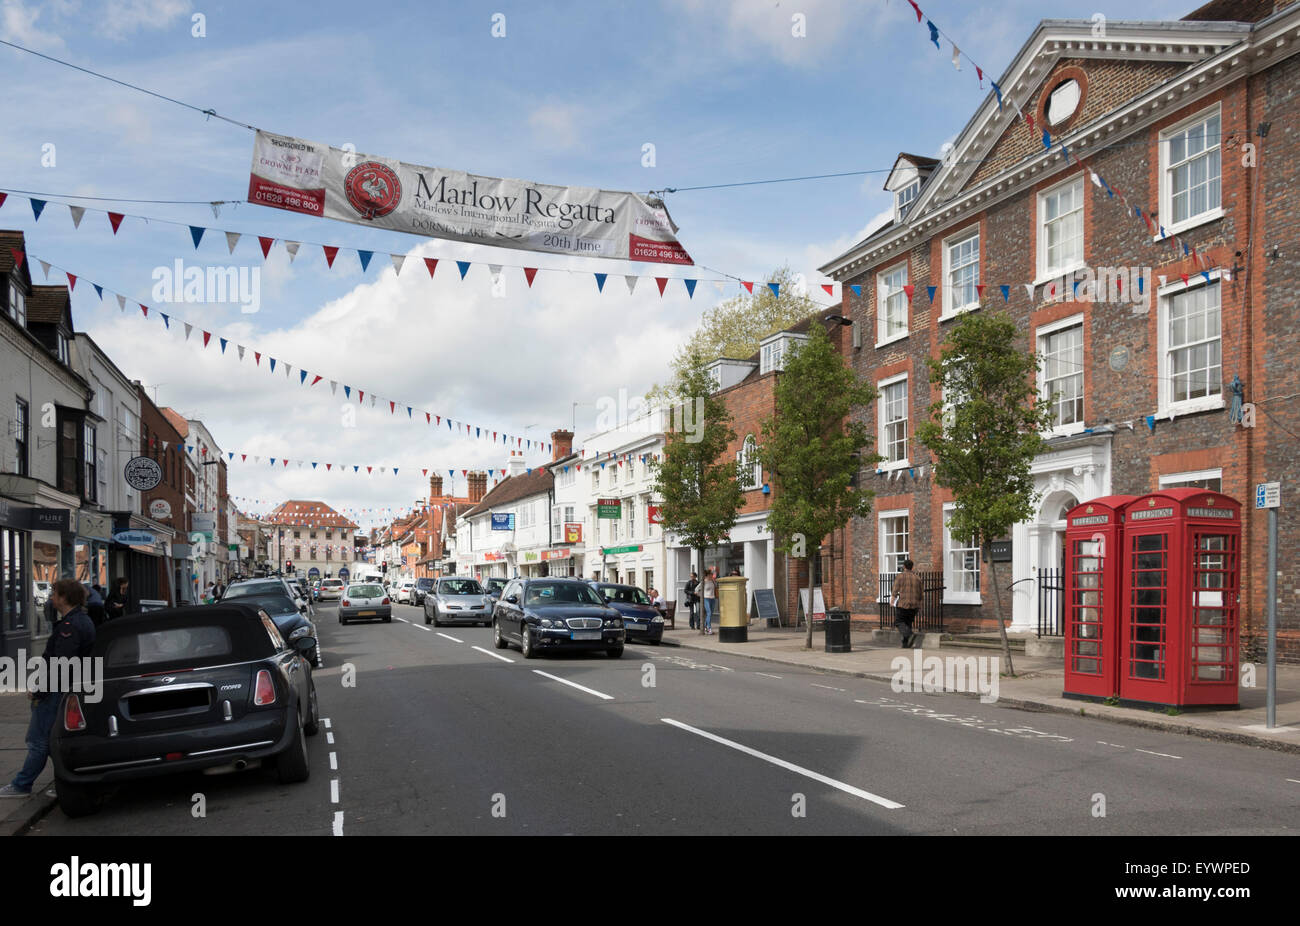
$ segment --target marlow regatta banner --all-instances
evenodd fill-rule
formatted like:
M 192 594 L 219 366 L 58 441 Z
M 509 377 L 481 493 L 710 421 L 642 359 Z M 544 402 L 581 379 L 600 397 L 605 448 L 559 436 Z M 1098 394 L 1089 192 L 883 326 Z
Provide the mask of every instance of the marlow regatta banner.
M 257 131 L 248 194 L 250 203 L 316 216 L 433 237 L 523 250 L 660 263 L 694 264 L 676 237 L 677 228 L 662 202 L 632 193 L 558 186 L 480 176 L 357 153 L 300 139 Z

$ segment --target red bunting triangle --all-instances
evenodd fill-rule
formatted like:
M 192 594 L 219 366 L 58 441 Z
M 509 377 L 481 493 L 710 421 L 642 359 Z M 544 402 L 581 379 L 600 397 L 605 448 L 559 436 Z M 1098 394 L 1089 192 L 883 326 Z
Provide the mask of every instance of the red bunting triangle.
M 67 272 L 69 287 L 70 292 L 75 291 L 75 285 L 77 278 L 73 273 Z
M 120 225 L 124 218 L 124 214 L 108 212 L 108 216 L 114 236 L 118 231 Z
M 261 355 L 260 352 L 255 351 L 255 365 L 260 366 L 260 359 Z
M 434 258 L 424 258 L 424 261 L 428 269 L 429 274 L 431 278 L 434 276 L 438 262 L 438 259 Z
M 462 470 L 462 475 L 465 476 L 467 475 L 467 470 L 463 469 Z
M 373 466 L 367 466 L 366 469 L 367 467 L 368 474 L 372 474 L 373 470 Z
M 282 461 L 284 466 L 287 467 L 289 460 L 288 462 L 287 458 Z
M 751 295 L 753 291 L 753 282 L 749 281 L 741 281 L 741 284 Z
M 1189 275 L 1184 273 L 1179 275 L 1186 286 L 1189 280 Z
M 909 303 L 912 301 L 914 290 L 915 289 L 914 285 L 905 285 L 903 288 Z
M 327 471 L 329 471 L 333 468 L 331 463 L 327 463 Z
M 246 462 L 247 456 L 247 454 L 245 454 L 241 453 L 241 462 Z
M 147 318 L 148 310 L 148 306 L 140 303 L 140 307 L 145 318 Z
M 208 346 L 211 337 L 211 333 L 207 331 L 203 331 L 203 339 L 204 347 Z
M 25 258 L 25 254 L 21 249 L 11 248 L 10 250 L 15 262 L 15 269 L 21 267 Z
M 985 284 L 976 284 L 975 287 L 977 291 L 977 297 L 982 298 L 983 289 L 985 288 Z
M 833 284 L 822 284 L 821 287 L 828 295 L 833 295 Z
M 0 192 L 0 207 L 2 207 L 7 198 L 7 193 Z
M 322 245 L 325 255 L 327 261 L 327 265 L 331 268 L 339 249 L 339 246 L 334 246 Z
M 358 390 L 359 401 L 359 405 L 363 400 L 364 396 L 364 392 L 362 390 Z
M 425 468 L 421 470 L 423 475 L 427 475 L 429 469 Z
M 537 268 L 533 268 L 525 267 L 524 270 L 528 286 L 531 288 L 535 276 L 537 272 Z
M 311 384 L 313 386 L 318 382 L 322 380 L 322 376 L 316 374 Z
M 426 424 L 431 423 L 431 414 L 427 412 L 426 413 Z
M 659 291 L 662 297 L 664 293 L 667 281 L 668 278 L 656 277 L 656 282 L 658 286 Z
M 440 426 L 441 420 L 441 416 L 436 414 L 435 419 L 436 417 L 436 423 L 439 427 Z
M 258 238 L 264 258 L 265 260 L 269 255 L 269 251 L 275 239 L 270 237 L 258 236 Z
M 390 400 L 390 413 L 395 413 L 395 402 Z

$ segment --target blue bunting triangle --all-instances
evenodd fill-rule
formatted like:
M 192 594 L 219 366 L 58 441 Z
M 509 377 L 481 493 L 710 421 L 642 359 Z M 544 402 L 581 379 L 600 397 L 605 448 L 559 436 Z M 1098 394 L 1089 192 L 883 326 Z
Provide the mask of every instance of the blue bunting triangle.
M 307 375 L 307 371 L 303 370 L 300 370 L 300 385 L 305 384 L 305 379 Z
M 103 290 L 102 286 L 98 284 L 92 283 L 93 288 L 96 290 L 98 298 L 102 301 Z
M 159 313 L 164 321 L 166 331 L 169 330 L 169 316 L 165 313 Z
M 683 279 L 688 293 L 688 298 L 693 298 L 693 294 L 696 286 L 697 280 L 693 279 Z
M 856 296 L 861 297 L 862 293 L 862 289 L 861 285 L 855 284 L 850 287 L 853 291 Z
M 1000 289 L 1004 297 L 1004 302 L 1009 300 L 1010 285 L 1000 285 Z
M 772 292 L 774 296 L 779 298 L 779 294 L 780 284 L 776 283 L 768 283 L 767 286 Z
M 927 19 L 926 24 L 930 33 L 930 39 L 937 49 L 942 50 L 939 43 L 939 33 L 937 28 L 933 23 L 933 22 Z
M 470 262 L 464 261 L 456 261 L 459 270 L 461 279 L 464 279 L 471 264 Z
M 46 205 L 46 201 L 33 198 L 30 201 L 34 216 L 34 221 L 38 221 Z
M 932 305 L 937 291 L 937 286 L 928 286 L 927 289 L 929 300 Z
M 274 372 L 276 364 L 276 358 L 269 358 L 269 363 L 271 372 Z
M 344 385 L 345 394 L 345 398 L 350 399 L 350 386 Z
M 224 354 L 226 350 L 228 344 L 228 340 L 224 338 L 219 338 L 221 347 L 222 354 Z
M 197 249 L 206 229 L 202 227 L 190 226 L 189 227 L 195 249 Z
M 373 255 L 373 251 L 358 249 L 358 253 L 363 272 L 364 272 L 368 269 L 368 265 Z
M 598 287 L 598 292 L 603 292 L 603 287 L 605 284 L 607 277 L 607 273 L 596 273 L 594 274 Z

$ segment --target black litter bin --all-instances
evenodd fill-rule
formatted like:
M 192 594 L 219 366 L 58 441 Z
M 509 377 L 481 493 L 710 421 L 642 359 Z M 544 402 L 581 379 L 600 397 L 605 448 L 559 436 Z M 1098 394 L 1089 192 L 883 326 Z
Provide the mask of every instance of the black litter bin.
M 851 651 L 850 630 L 850 616 L 847 610 L 833 609 L 827 612 L 825 620 L 825 652 L 832 653 L 845 653 Z

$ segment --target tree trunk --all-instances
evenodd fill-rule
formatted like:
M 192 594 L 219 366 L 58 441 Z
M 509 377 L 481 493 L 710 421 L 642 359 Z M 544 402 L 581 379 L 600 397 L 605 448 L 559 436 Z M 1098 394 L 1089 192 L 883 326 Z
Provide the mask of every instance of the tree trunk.
M 808 575 L 809 587 L 808 606 L 805 612 L 805 617 L 807 625 L 805 649 L 811 650 L 813 646 L 813 622 L 814 590 L 816 586 L 815 570 L 819 572 L 820 556 L 820 547 L 822 538 L 818 538 L 815 544 L 811 543 L 809 545 L 814 551 L 812 557 L 804 557 L 808 565 Z
M 996 564 L 993 559 L 991 547 L 991 542 L 986 542 L 985 549 L 989 564 L 990 580 L 993 587 L 995 602 L 995 614 L 1002 645 L 1003 655 L 1006 666 L 1006 672 L 1010 677 L 1015 677 L 1015 673 L 1003 616 L 1003 610 L 1000 585 L 998 580 Z

